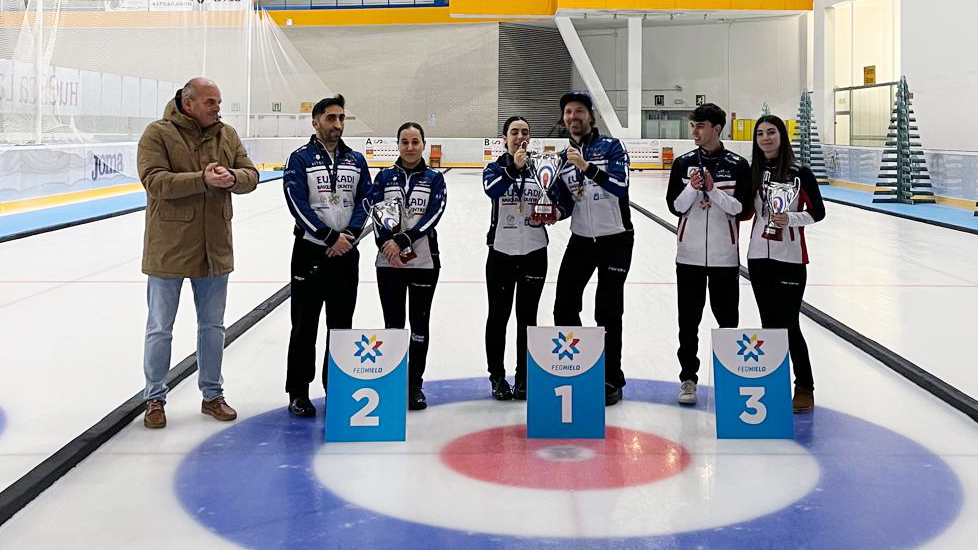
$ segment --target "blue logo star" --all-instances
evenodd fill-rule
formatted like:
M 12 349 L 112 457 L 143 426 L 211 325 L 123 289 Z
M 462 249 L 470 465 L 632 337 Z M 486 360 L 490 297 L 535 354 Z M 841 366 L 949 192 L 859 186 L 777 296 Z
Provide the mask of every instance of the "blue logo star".
M 764 342 L 763 340 L 759 340 L 756 333 L 749 337 L 745 334 L 743 334 L 742 339 L 737 342 L 740 347 L 738 355 L 743 356 L 745 362 L 752 358 L 755 362 L 759 361 L 759 357 L 766 354 L 761 348 Z
M 374 363 L 376 363 L 376 358 L 383 355 L 379 349 L 383 342 L 378 340 L 375 335 L 368 339 L 366 335 L 362 335 L 360 340 L 355 342 L 357 350 L 354 356 L 360 358 L 361 364 L 369 360 Z
M 566 358 L 569 360 L 573 360 L 575 354 L 579 354 L 580 350 L 575 346 L 579 343 L 580 339 L 575 339 L 573 333 L 569 332 L 566 336 L 562 333 L 558 332 L 558 338 L 552 339 L 556 346 L 551 353 L 557 354 L 558 360 Z

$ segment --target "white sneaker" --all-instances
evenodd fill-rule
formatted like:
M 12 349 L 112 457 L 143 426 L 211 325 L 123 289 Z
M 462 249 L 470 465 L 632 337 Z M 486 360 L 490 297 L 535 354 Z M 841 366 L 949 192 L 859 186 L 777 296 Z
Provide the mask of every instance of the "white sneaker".
M 696 383 L 691 380 L 682 381 L 681 390 L 678 397 L 678 403 L 690 405 L 697 403 L 696 387 Z

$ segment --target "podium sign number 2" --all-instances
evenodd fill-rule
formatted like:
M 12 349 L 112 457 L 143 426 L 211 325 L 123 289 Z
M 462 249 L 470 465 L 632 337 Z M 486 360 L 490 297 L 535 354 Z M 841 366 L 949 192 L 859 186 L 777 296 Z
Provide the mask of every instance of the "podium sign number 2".
M 325 433 L 325 441 L 404 441 L 406 434 L 407 367 L 408 331 L 399 329 L 385 330 L 334 330 L 330 332 Z

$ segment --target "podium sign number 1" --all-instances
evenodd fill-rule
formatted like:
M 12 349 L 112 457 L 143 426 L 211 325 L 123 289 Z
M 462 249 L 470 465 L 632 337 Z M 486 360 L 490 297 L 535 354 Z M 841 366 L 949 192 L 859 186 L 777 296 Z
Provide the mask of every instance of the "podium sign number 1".
M 527 434 L 529 438 L 603 438 L 605 433 L 604 400 L 604 329 L 599 327 L 528 327 L 527 404 Z
M 783 329 L 716 329 L 712 331 L 717 438 L 793 438 L 793 419 L 790 400 L 790 370 L 787 335 L 787 331 Z

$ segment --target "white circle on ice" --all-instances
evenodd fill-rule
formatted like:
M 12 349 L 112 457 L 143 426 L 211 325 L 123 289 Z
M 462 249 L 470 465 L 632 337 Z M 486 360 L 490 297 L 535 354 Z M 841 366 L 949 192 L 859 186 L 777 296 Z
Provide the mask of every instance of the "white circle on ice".
M 596 453 L 591 449 L 576 445 L 554 445 L 537 450 L 536 453 L 539 457 L 555 462 L 582 462 L 590 459 L 594 457 Z
M 354 505 L 406 521 L 452 529 L 494 534 L 504 525 L 508 535 L 530 537 L 635 537 L 660 535 L 723 527 L 775 512 L 795 502 L 815 488 L 820 471 L 817 461 L 801 446 L 790 440 L 716 440 L 712 415 L 699 410 L 632 401 L 608 410 L 607 425 L 654 434 L 683 445 L 692 457 L 689 466 L 677 475 L 648 484 L 605 490 L 544 490 L 502 485 L 470 478 L 446 466 L 439 457 L 443 446 L 460 437 L 491 428 L 525 423 L 525 408 L 485 399 L 432 407 L 424 413 L 408 415 L 408 441 L 399 443 L 327 443 L 315 457 L 314 468 L 319 481 L 329 490 Z

